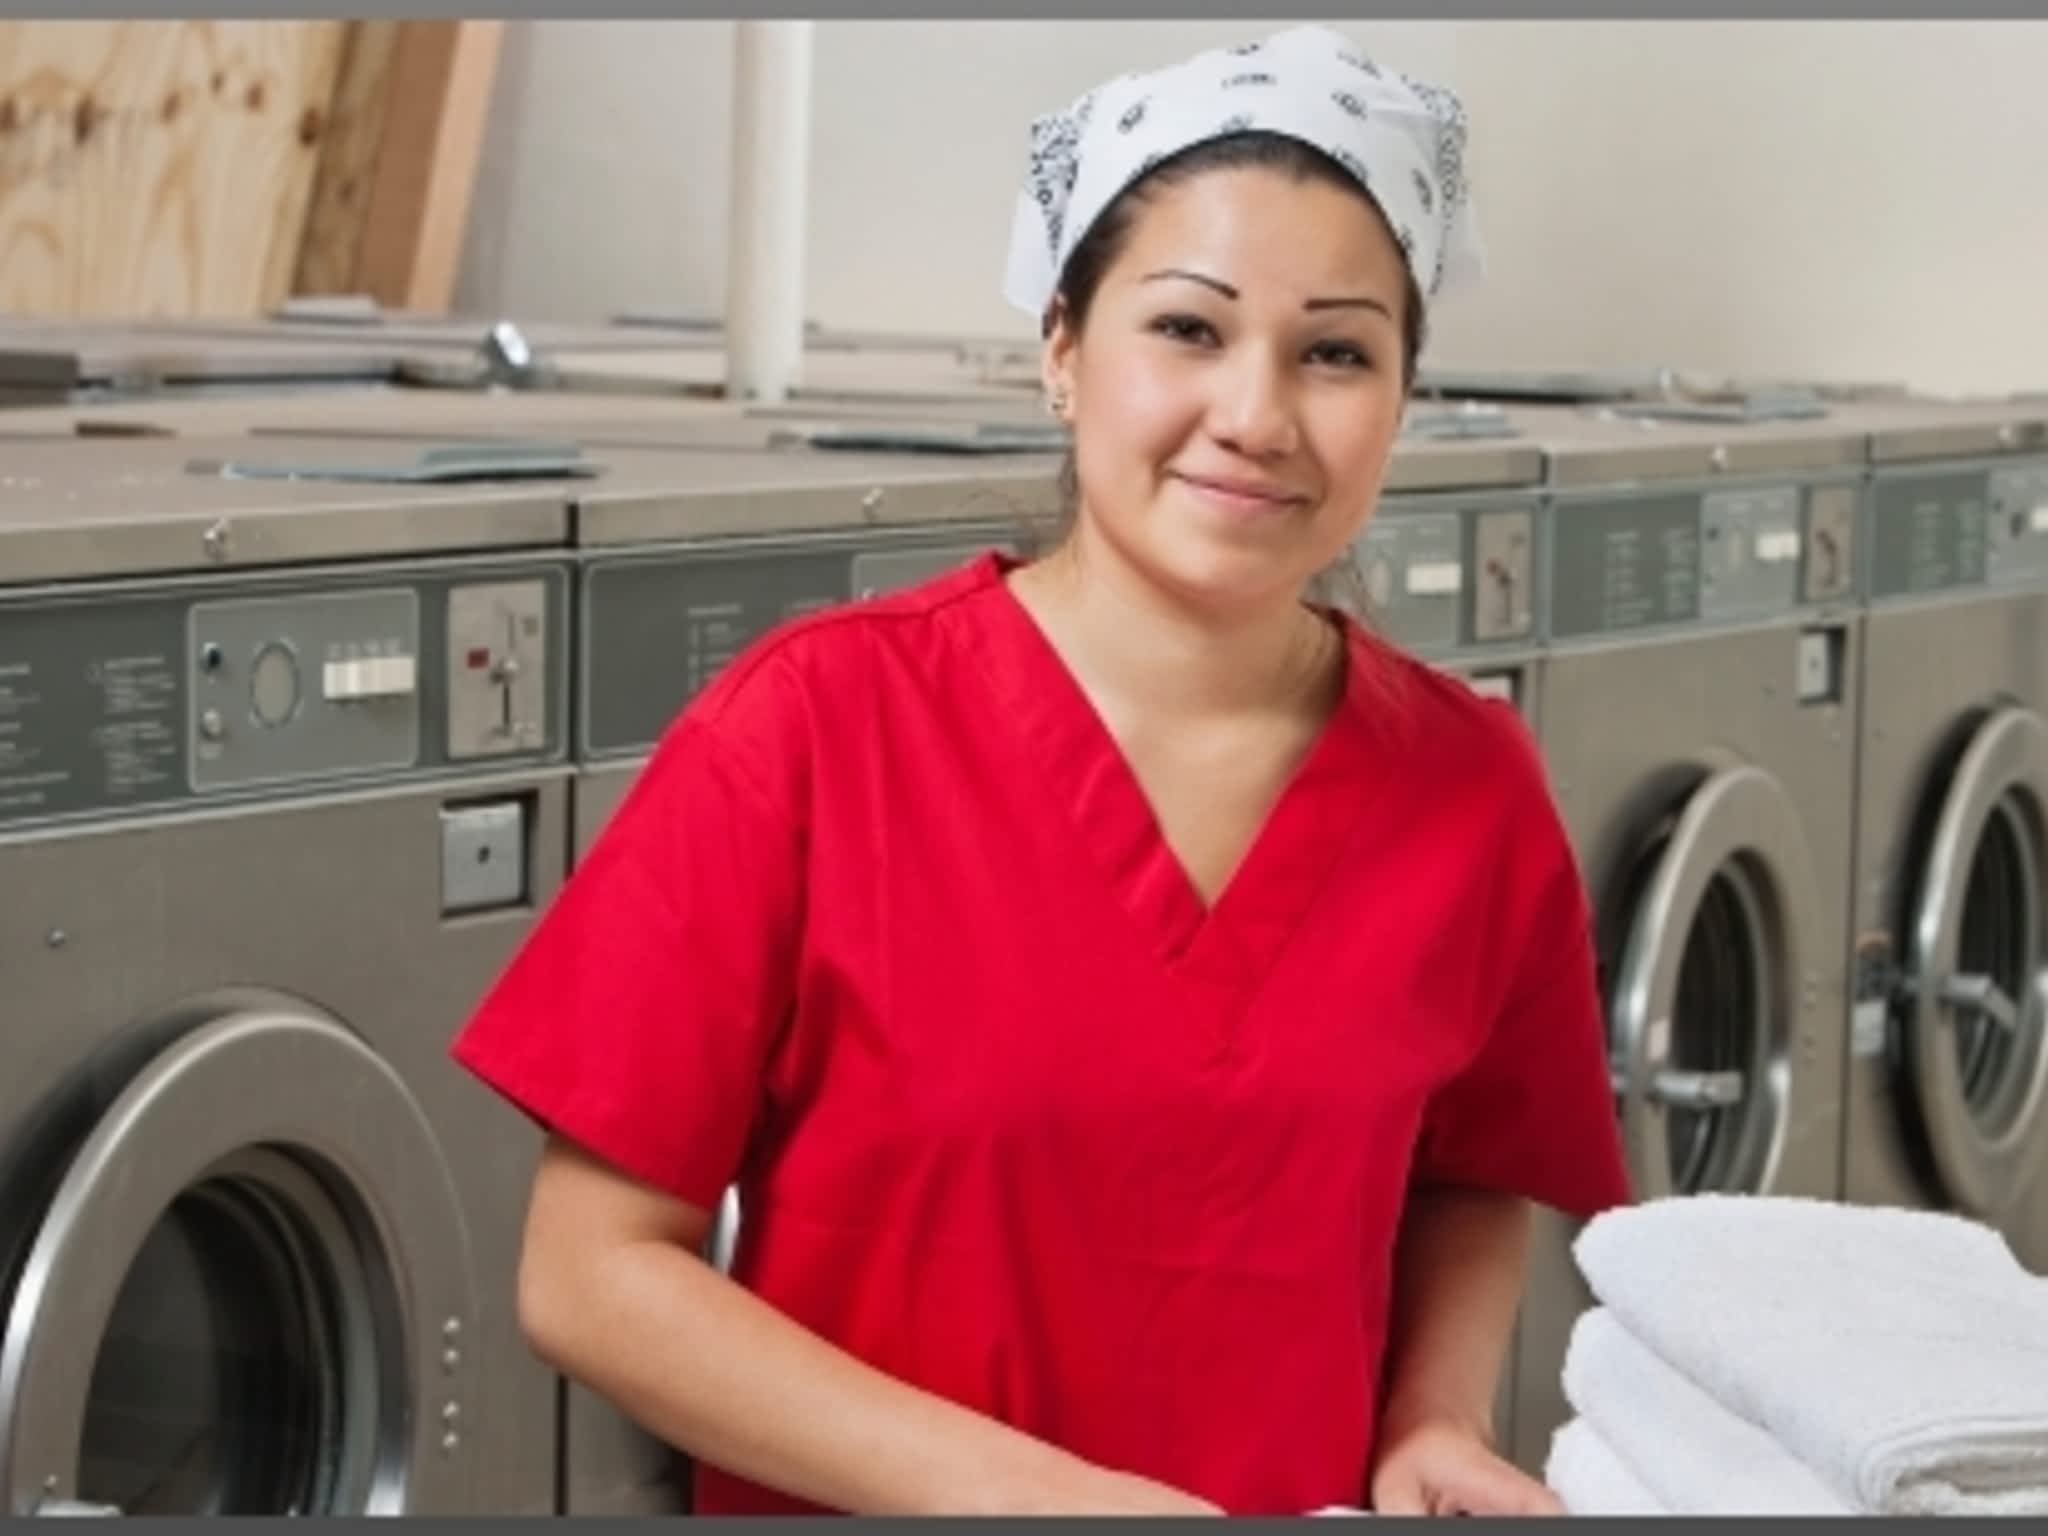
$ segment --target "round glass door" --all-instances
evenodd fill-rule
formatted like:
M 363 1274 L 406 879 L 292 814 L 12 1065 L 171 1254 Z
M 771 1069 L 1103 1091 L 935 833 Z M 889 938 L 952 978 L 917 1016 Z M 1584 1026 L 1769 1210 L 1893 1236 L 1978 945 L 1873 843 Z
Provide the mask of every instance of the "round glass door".
M 382 1060 L 337 1022 L 296 1005 L 248 1005 L 186 1031 L 123 1086 L 69 1161 L 13 1285 L 0 1344 L 0 1461 L 11 1512 L 241 1515 L 458 1512 L 465 1506 L 468 1474 L 460 1426 L 470 1371 L 460 1340 L 472 1297 L 460 1210 L 438 1148 L 414 1099 Z
M 1907 933 L 1903 1028 L 1896 1060 L 1936 1178 L 1948 1202 L 1966 1214 L 1998 1223 L 2032 1186 L 2048 1153 L 2048 877 L 2048 725 L 2031 712 L 2007 708 L 1992 715 L 1968 741 L 1933 823 Z
M 1627 900 L 1628 924 L 1610 1009 L 1615 1083 L 1633 1184 L 1641 1198 L 1712 1192 L 1758 1192 L 1771 1187 L 1785 1140 L 1790 1102 L 1792 1049 L 1818 917 L 1813 882 L 1795 811 L 1778 781 L 1754 767 L 1715 773 L 1696 789 L 1644 848 Z

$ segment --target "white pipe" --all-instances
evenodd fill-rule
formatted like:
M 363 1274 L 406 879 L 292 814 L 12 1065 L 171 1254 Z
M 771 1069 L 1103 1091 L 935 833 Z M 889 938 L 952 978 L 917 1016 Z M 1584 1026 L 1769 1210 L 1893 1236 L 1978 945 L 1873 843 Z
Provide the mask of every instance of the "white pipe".
M 811 96 L 813 23 L 806 21 L 740 21 L 735 23 L 733 123 L 726 317 L 727 392 L 731 397 L 781 401 L 798 380 L 804 335 L 804 279 Z

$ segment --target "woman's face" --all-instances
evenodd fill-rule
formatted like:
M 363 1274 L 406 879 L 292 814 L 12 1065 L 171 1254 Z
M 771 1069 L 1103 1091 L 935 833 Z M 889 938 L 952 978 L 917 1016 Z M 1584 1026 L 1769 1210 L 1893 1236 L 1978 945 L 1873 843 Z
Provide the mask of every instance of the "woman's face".
M 1402 413 L 1404 262 L 1378 214 L 1358 194 L 1262 168 L 1216 169 L 1158 189 L 1138 211 L 1121 254 L 1105 273 L 1079 335 L 1056 323 L 1047 351 L 1048 385 L 1069 399 L 1084 532 L 1178 599 L 1220 614 L 1289 602 L 1359 534 L 1375 503 Z

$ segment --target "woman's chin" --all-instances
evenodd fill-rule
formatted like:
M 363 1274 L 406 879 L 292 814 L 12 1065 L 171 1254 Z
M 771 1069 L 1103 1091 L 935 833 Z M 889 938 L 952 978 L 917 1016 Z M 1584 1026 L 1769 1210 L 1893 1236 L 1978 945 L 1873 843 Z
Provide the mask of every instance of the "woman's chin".
M 1160 541 L 1147 552 L 1146 570 L 1155 583 L 1202 608 L 1216 610 L 1245 610 L 1294 603 L 1314 575 L 1317 564 L 1298 542 L 1249 541 L 1216 537 L 1192 528 Z

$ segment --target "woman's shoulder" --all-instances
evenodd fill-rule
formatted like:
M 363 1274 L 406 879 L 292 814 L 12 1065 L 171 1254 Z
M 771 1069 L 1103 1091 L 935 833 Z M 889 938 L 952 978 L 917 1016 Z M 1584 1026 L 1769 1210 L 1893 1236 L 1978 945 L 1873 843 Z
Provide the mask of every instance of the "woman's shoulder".
M 1440 784 L 1476 776 L 1501 787 L 1544 790 L 1545 775 L 1536 736 L 1520 705 L 1523 678 L 1511 667 L 1460 674 L 1422 660 L 1354 625 L 1351 658 L 1355 677 L 1347 693 L 1347 705 L 1366 719 L 1368 729 L 1429 779 Z
M 799 726 L 814 730 L 840 722 L 873 722 L 872 708 L 880 698 L 911 685 L 921 692 L 942 649 L 941 631 L 957 611 L 990 589 L 1001 578 L 998 558 L 990 551 L 884 593 L 865 595 L 784 620 L 749 644 L 685 707 L 679 722 L 728 738 L 784 733 Z

